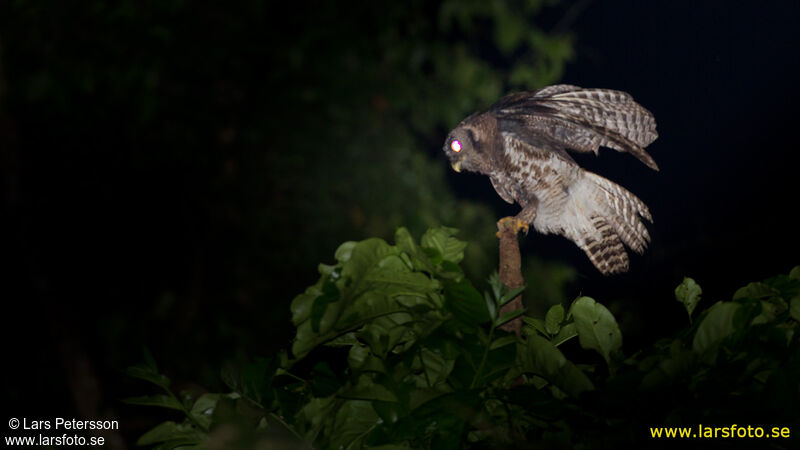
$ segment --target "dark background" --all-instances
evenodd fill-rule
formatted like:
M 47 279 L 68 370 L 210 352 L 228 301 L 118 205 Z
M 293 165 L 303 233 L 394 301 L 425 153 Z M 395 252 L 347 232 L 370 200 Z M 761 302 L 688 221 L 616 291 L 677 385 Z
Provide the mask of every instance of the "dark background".
M 796 114 L 800 9 L 795 2 L 565 2 L 535 9 L 514 1 L 501 2 L 513 15 L 488 12 L 471 2 L 413 2 L 401 5 L 295 3 L 289 13 L 265 1 L 228 6 L 175 2 L 104 3 L 7 2 L 0 7 L 0 146 L 3 186 L 3 276 L 4 408 L 8 417 L 118 417 L 127 441 L 161 419 L 117 400 L 143 393 L 119 371 L 141 360 L 141 347 L 147 345 L 177 388 L 224 390 L 218 374 L 223 361 L 239 361 L 286 347 L 292 336 L 288 302 L 316 279 L 316 264 L 330 261 L 339 242 L 375 236 L 390 238 L 395 227 L 407 226 L 416 234 L 436 224 L 458 227 L 471 245 L 466 269 L 479 284 L 496 264 L 493 221 L 517 210 L 502 203 L 484 177 L 449 172 L 440 148 L 448 129 L 469 113 L 486 106 L 507 92 L 560 82 L 628 91 L 656 116 L 660 138 L 647 149 L 662 169 L 656 174 L 629 156 L 606 150 L 598 157 L 577 155 L 579 163 L 628 188 L 648 204 L 654 217 L 651 246 L 643 257 L 633 256 L 630 274 L 604 279 L 574 245 L 562 238 L 531 234 L 524 240 L 530 303 L 565 301 L 583 293 L 609 305 L 620 320 L 629 353 L 683 325 L 686 315 L 671 293 L 684 276 L 692 276 L 704 289 L 705 302 L 728 299 L 740 285 L 788 271 L 799 262 Z M 515 17 L 554 39 L 512 46 L 498 29 L 511 29 Z M 530 77 L 512 75 L 519 66 L 529 69 Z M 472 20 L 457 19 L 460 10 L 471 11 Z

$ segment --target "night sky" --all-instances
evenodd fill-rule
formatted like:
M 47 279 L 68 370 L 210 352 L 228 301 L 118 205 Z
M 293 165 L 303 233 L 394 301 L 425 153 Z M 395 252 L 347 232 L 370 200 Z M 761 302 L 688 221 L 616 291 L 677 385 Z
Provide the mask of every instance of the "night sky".
M 709 298 L 727 299 L 738 286 L 734 280 L 754 281 L 787 271 L 799 262 L 800 246 L 796 223 L 798 158 L 793 109 L 800 93 L 796 79 L 800 63 L 797 53 L 799 8 L 790 2 L 767 2 L 759 5 L 734 2 L 592 2 L 576 20 L 579 59 L 567 68 L 564 82 L 627 90 L 657 117 L 659 137 L 648 149 L 661 168 L 657 174 L 627 156 L 608 150 L 599 157 L 582 158 L 581 163 L 630 189 L 647 203 L 654 217 L 652 246 L 644 257 L 633 259 L 634 273 L 643 270 L 642 294 L 663 282 L 661 292 L 687 274 L 703 285 Z
M 654 249 L 665 254 L 663 263 L 656 255 L 657 264 L 702 276 L 729 276 L 738 280 L 741 274 L 762 275 L 783 270 L 796 263 L 798 242 L 792 217 L 796 202 L 797 146 L 791 121 L 799 90 L 795 81 L 800 61 L 793 50 L 797 42 L 798 8 L 789 2 L 769 2 L 756 6 L 727 2 L 697 2 L 691 6 L 660 1 L 657 6 L 640 2 L 596 2 L 581 15 L 577 27 L 582 38 L 577 51 L 587 56 L 570 67 L 564 81 L 618 87 L 631 92 L 656 115 L 660 136 L 650 149 L 661 168 L 661 173 L 651 174 L 632 163 L 628 165 L 598 162 L 606 172 L 644 198 L 654 213 Z
M 568 10 L 577 14 L 564 25 L 575 33 L 575 59 L 567 64 L 562 83 L 625 90 L 656 116 L 659 138 L 647 149 L 661 168 L 655 173 L 630 156 L 602 148 L 600 155 L 578 155 L 574 158 L 585 167 L 618 183 L 645 201 L 654 217 L 651 246 L 643 256 L 633 256 L 629 274 L 606 279 L 597 273 L 579 249 L 561 237 L 528 235 L 521 249 L 549 260 L 560 260 L 575 266 L 579 277 L 568 293 L 592 295 L 628 312 L 620 322 L 630 327 L 630 336 L 640 336 L 649 328 L 667 332 L 677 327 L 671 320 L 686 314 L 671 298 L 673 288 L 687 275 L 697 280 L 709 300 L 727 299 L 743 284 L 786 272 L 800 263 L 800 240 L 797 231 L 799 161 L 795 107 L 800 99 L 799 7 L 797 2 L 681 2 L 585 1 L 544 18 L 554 23 Z M 30 114 L 7 108 L 0 117 L 0 146 L 4 178 L 3 251 L 7 263 L 4 302 L 5 382 L 14 412 L 77 414 L 66 379 L 82 379 L 63 362 L 64 354 L 92 361 L 94 374 L 106 384 L 105 400 L 140 394 L 124 383 L 119 368 L 137 362 L 142 344 L 153 346 L 157 357 L 177 358 L 159 353 L 159 342 L 180 340 L 187 324 L 167 313 L 152 319 L 136 315 L 138 333 L 119 351 L 105 347 L 118 322 L 145 302 L 169 304 L 171 292 L 205 288 L 212 291 L 237 282 L 239 274 L 214 275 L 228 263 L 214 258 L 225 253 L 221 248 L 197 256 L 195 242 L 234 239 L 203 224 L 199 210 L 218 199 L 201 190 L 204 166 L 185 168 L 181 159 L 165 160 L 156 155 L 138 160 L 140 167 L 130 167 L 128 157 L 94 150 L 91 141 L 52 142 L 48 125 L 53 116 L 43 110 L 40 130 Z M 232 327 L 258 327 L 259 338 L 274 339 L 267 348 L 280 348 L 291 336 L 287 297 L 270 298 L 269 302 L 285 302 L 284 313 L 272 317 L 280 326 L 249 318 L 247 305 L 254 300 L 243 294 L 232 303 L 213 307 L 239 309 Z M 477 191 L 499 213 L 515 213 L 494 194 L 488 181 L 475 175 L 447 174 L 448 181 L 463 196 Z M 113 111 L 94 111 L 108 149 L 128 138 Z M 186 317 L 214 320 L 215 311 L 203 302 L 183 312 Z M 297 294 L 314 279 L 304 272 L 286 290 Z M 439 146 L 430 146 L 430 159 L 446 164 Z M 183 347 L 197 359 L 201 351 L 188 341 Z M 223 205 L 218 205 L 219 216 L 237 215 Z M 103 333 L 83 333 L 88 323 Z M 239 349 L 231 347 L 229 357 L 243 357 Z M 171 114 L 180 115 L 184 105 L 172 106 Z M 227 336 L 234 344 L 240 331 L 233 330 Z M 127 415 L 133 410 L 113 405 L 113 409 Z M 16 88 L 9 76 L 4 88 Z M 172 369 L 188 378 L 193 373 Z M 245 353 L 259 346 L 251 342 Z M 4 61 L 5 72 L 15 71 Z

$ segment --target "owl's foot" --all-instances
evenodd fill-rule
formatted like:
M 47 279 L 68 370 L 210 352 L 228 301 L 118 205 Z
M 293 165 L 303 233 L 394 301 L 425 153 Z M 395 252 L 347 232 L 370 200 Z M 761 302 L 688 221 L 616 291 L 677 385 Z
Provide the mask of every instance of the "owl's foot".
M 498 231 L 495 235 L 499 238 L 501 238 L 503 231 L 510 230 L 515 235 L 522 231 L 527 234 L 529 230 L 529 225 L 525 221 L 521 220 L 516 217 L 509 217 L 511 216 L 500 219 L 497 223 Z

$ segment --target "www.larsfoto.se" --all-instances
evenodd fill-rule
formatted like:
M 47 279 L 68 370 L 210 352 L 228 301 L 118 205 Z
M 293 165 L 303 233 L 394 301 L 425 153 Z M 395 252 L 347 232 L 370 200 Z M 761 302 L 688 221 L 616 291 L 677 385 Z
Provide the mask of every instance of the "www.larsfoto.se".
M 652 438 L 722 438 L 740 438 L 744 439 L 751 438 L 781 438 L 786 439 L 791 437 L 791 430 L 787 427 L 770 427 L 766 428 L 758 426 L 739 426 L 735 424 L 726 427 L 706 426 L 699 424 L 696 428 L 692 427 L 650 427 L 650 433 Z

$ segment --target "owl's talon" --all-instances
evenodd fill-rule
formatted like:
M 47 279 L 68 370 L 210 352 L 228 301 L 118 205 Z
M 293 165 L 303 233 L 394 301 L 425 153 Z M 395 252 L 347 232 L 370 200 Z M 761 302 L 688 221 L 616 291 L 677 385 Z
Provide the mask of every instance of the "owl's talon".
M 499 238 L 501 237 L 503 232 L 507 230 L 512 231 L 515 235 L 522 231 L 527 235 L 529 228 L 529 224 L 515 217 L 504 217 L 497 222 L 498 231 L 495 235 Z

